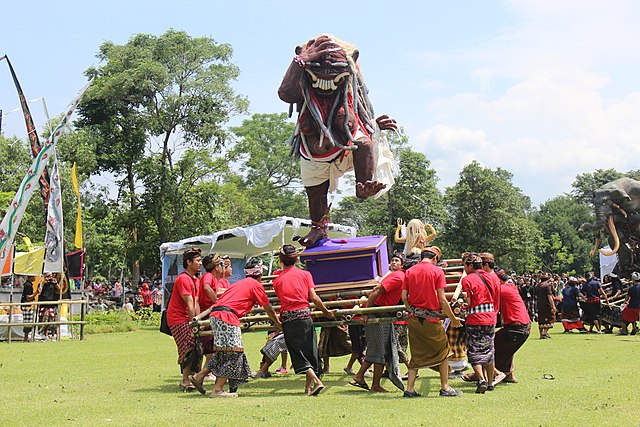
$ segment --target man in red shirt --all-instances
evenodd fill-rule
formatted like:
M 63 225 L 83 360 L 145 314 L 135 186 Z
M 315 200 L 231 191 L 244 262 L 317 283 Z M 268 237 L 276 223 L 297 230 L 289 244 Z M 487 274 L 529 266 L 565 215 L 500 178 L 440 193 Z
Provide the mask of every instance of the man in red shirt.
M 167 322 L 178 349 L 178 359 L 183 377 L 180 386 L 184 391 L 191 391 L 195 389 L 188 377 L 199 370 L 202 356 L 201 351 L 197 345 L 189 323 L 199 311 L 197 292 L 199 280 L 197 276 L 201 266 L 201 249 L 193 248 L 183 252 L 183 266 L 185 270 L 179 274 L 174 283 L 167 310 Z
M 364 361 L 350 384 L 360 388 L 369 389 L 364 377 L 368 369 L 373 365 L 374 369 L 372 384 L 370 391 L 384 393 L 389 392 L 380 385 L 384 366 L 389 364 L 389 378 L 400 390 L 404 390 L 399 367 L 399 363 L 397 337 L 392 322 L 384 323 L 367 323 L 369 318 L 386 317 L 396 317 L 394 312 L 386 314 L 363 316 L 362 320 L 365 324 L 365 334 L 367 338 L 368 346 Z M 405 274 L 402 268 L 404 255 L 396 253 L 390 260 L 389 271 L 369 295 L 367 302 L 367 307 L 395 306 L 401 303 L 402 287 Z
M 499 308 L 502 318 L 502 328 L 496 332 L 494 340 L 495 346 L 495 369 L 505 374 L 504 382 L 513 383 L 518 382 L 513 373 L 514 367 L 513 359 L 515 354 L 526 341 L 530 335 L 531 325 L 531 321 L 527 309 L 517 288 L 511 281 L 503 270 L 498 270 L 497 275 L 501 282 L 500 287 L 500 304 Z
M 445 397 L 453 397 L 458 396 L 463 393 L 450 388 L 448 384 L 449 365 L 448 360 L 450 350 L 448 341 L 443 327 L 440 321 L 439 309 L 442 309 L 451 322 L 452 327 L 461 327 L 460 319 L 455 318 L 445 294 L 446 280 L 443 270 L 436 265 L 441 255 L 441 250 L 435 246 L 429 246 L 421 254 L 422 261 L 406 272 L 402 288 L 402 300 L 410 315 L 409 320 L 409 342 L 411 353 L 409 368 L 407 388 L 404 393 L 404 397 L 416 397 L 420 396 L 415 390 L 415 382 L 419 368 L 432 367 L 438 367 L 441 385 L 440 396 Z
M 497 316 L 494 306 L 494 296 L 498 291 L 496 284 L 490 274 L 482 269 L 482 258 L 476 253 L 466 253 L 462 255 L 464 270 L 467 275 L 461 281 L 462 287 L 466 294 L 467 304 L 469 309 L 465 324 L 467 336 L 467 352 L 470 363 L 474 369 L 475 377 L 478 381 L 476 393 L 483 393 L 488 390 L 493 390 L 495 353 L 494 342 L 495 327 Z
M 200 285 L 198 289 L 198 297 L 200 312 L 207 310 L 215 304 L 219 294 L 219 279 L 221 279 L 223 274 L 223 267 L 221 257 L 216 253 L 207 255 L 203 259 L 202 264 L 205 270 L 205 273 L 200 280 Z M 211 358 L 213 353 L 213 336 L 210 335 L 201 337 L 201 341 L 204 355 L 207 363 Z M 213 380 L 213 377 L 209 376 L 206 380 Z
M 329 311 L 315 292 L 315 285 L 310 273 L 295 266 L 299 254 L 293 245 L 287 244 L 282 247 L 279 252 L 279 259 L 283 270 L 273 282 L 273 287 L 281 305 L 280 317 L 287 347 L 295 373 L 306 375 L 305 392 L 310 396 L 317 395 L 325 386 L 319 378 L 322 369 L 318 352 L 316 335 L 312 320 L 309 302 L 313 302 L 316 309 L 321 310 L 330 320 L 335 317 L 333 312 Z
M 236 392 L 238 385 L 247 381 L 251 371 L 243 346 L 239 319 L 249 313 L 256 303 L 261 305 L 277 329 L 281 329 L 281 324 L 267 297 L 265 290 L 260 281 L 264 268 L 261 261 L 251 260 L 246 264 L 244 271 L 246 278 L 237 282 L 221 296 L 217 300 L 210 315 L 210 320 L 214 339 L 213 346 L 214 354 L 204 369 L 188 378 L 201 394 L 207 394 L 201 383 L 210 372 L 216 376 L 215 384 L 210 397 L 215 398 L 221 397 L 225 398 L 229 397 L 234 398 L 238 396 Z M 222 389 L 228 380 L 231 392 L 226 392 Z
M 224 291 L 232 286 L 228 279 L 228 277 L 232 276 L 233 272 L 232 263 L 229 255 L 223 255 L 221 258 L 223 262 L 223 276 L 219 280 L 219 288 L 218 292 L 224 293 Z

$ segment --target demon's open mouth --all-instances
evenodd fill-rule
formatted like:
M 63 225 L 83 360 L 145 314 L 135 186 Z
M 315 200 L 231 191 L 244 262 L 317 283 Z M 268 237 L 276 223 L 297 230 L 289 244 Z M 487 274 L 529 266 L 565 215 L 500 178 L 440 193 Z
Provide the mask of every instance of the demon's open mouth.
M 335 91 L 344 79 L 350 76 L 350 72 L 344 72 L 334 77 L 327 76 L 319 77 L 312 71 L 308 69 L 306 69 L 312 80 L 312 87 L 315 89 L 319 89 L 325 91 Z M 324 77 L 330 77 L 328 78 L 322 78 Z

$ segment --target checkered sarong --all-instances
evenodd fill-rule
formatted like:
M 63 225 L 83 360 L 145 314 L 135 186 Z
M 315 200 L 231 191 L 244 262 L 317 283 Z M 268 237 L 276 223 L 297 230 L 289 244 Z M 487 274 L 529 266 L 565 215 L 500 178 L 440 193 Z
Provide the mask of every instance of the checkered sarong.
M 185 322 L 175 325 L 169 327 L 170 329 L 178 350 L 178 364 L 182 364 L 189 353 L 195 349 L 196 343 L 189 322 Z
M 23 323 L 33 323 L 34 319 L 35 311 L 33 307 L 34 306 L 29 307 L 23 306 L 22 309 L 23 319 Z
M 449 326 L 446 332 L 450 347 L 453 354 L 449 359 L 452 361 L 457 361 L 466 360 L 467 356 L 467 349 L 465 328 L 454 328 Z
M 278 334 L 267 341 L 261 350 L 261 353 L 271 361 L 275 361 L 279 356 L 282 352 L 286 352 L 287 350 L 284 334 Z
M 483 303 L 485 304 L 480 304 L 474 307 L 469 309 L 468 313 L 471 314 L 481 313 L 488 312 L 492 312 L 494 311 L 494 307 L 492 303 Z

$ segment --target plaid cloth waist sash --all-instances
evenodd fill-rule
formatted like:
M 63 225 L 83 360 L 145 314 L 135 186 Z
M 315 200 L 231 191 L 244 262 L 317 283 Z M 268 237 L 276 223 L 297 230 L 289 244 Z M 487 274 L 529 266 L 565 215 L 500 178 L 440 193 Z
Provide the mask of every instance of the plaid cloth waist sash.
M 280 315 L 280 319 L 282 323 L 288 322 L 296 320 L 307 319 L 311 317 L 311 311 L 310 307 L 305 307 L 300 309 L 294 310 L 287 310 L 281 311 Z
M 590 298 L 586 298 L 586 301 L 584 302 L 591 303 L 599 303 L 600 301 L 600 297 L 594 297 Z
M 439 320 L 440 318 L 438 310 L 431 310 L 413 306 L 411 306 L 409 310 L 409 314 L 417 318 L 424 319 L 435 319 Z
M 494 311 L 494 307 L 492 303 L 483 303 L 485 304 L 480 304 L 476 306 L 469 309 L 468 314 L 482 313 L 487 312 L 492 312 Z

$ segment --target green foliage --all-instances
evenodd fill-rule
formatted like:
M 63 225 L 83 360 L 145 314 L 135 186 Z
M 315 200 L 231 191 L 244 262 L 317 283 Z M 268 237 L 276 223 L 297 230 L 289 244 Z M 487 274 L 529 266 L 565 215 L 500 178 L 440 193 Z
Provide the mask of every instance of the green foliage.
M 120 179 L 119 201 L 124 201 L 116 210 L 116 223 L 128 231 L 119 234 L 124 238 L 126 258 L 131 262 L 135 282 L 141 262 L 157 266 L 157 259 L 153 260 L 142 254 L 153 254 L 162 242 L 184 237 L 186 227 L 193 224 L 193 212 L 190 208 L 195 187 L 215 174 L 217 165 L 208 149 L 212 145 L 219 148 L 229 136 L 223 126 L 232 114 L 246 112 L 247 100 L 234 93 L 230 83 L 238 77 L 239 69 L 231 62 L 232 50 L 230 45 L 216 43 L 211 37 L 193 38 L 183 32 L 170 30 L 160 36 L 137 34 L 124 46 L 105 41 L 101 47 L 98 56 L 102 63 L 100 67 L 88 69 L 86 73 L 94 82 L 79 106 L 81 118 L 77 125 L 83 130 L 78 136 L 78 145 L 95 148 L 96 158 L 93 172 L 110 171 Z M 187 152 L 180 158 L 174 159 L 177 144 L 186 144 Z M 188 150 L 191 145 L 200 148 L 201 152 Z
M 544 267 L 547 271 L 564 272 L 571 274 L 579 274 L 593 269 L 592 260 L 588 254 L 592 243 L 585 237 L 579 236 L 578 229 L 583 223 L 588 222 L 592 219 L 588 206 L 580 203 L 575 197 L 568 195 L 563 195 L 550 200 L 541 205 L 539 210 L 533 217 L 546 241 L 545 246 L 541 248 L 540 257 Z
M 232 132 L 237 136 L 237 141 L 227 154 L 230 161 L 243 163 L 241 172 L 244 177 L 244 181 L 248 184 L 267 181 L 271 182 L 275 188 L 284 188 L 296 184 L 300 185 L 300 176 L 299 163 L 289 156 L 290 148 L 288 143 L 294 130 L 294 124 L 287 121 L 287 113 L 279 114 L 255 114 L 248 120 L 244 120 L 241 126 L 231 128 Z
M 142 327 L 154 327 L 159 328 L 160 322 L 160 313 L 153 313 L 149 308 L 145 308 L 133 313 L 129 313 L 119 309 L 86 314 L 84 320 L 88 322 L 85 326 L 84 332 L 87 334 L 95 334 L 119 332 L 128 332 L 140 329 Z M 80 320 L 80 315 L 75 315 L 72 320 Z
M 580 203 L 591 205 L 594 191 L 600 187 L 607 183 L 623 177 L 628 177 L 633 179 L 640 180 L 640 170 L 632 170 L 625 173 L 610 168 L 605 170 L 601 169 L 597 169 L 593 172 L 589 172 L 577 175 L 575 180 L 572 184 L 573 189 L 572 193 Z
M 449 214 L 449 218 L 444 239 L 448 251 L 458 254 L 467 251 L 488 251 L 495 255 L 498 263 L 506 268 L 521 271 L 530 271 L 538 266 L 537 249 L 542 244 L 540 232 L 530 216 L 531 206 L 530 199 L 511 183 L 512 174 L 503 169 L 491 170 L 474 161 L 465 167 L 461 173 L 459 181 L 453 186 L 448 188 L 445 195 L 445 205 Z
M 15 137 L 9 138 L 0 135 L 0 193 L 11 193 L 10 201 L 18 188 L 32 160 L 32 158 L 29 146 L 22 140 Z M 8 202 L 5 204 L 3 199 L 1 207 L 4 212 Z
M 253 215 L 249 217 L 250 222 L 258 222 L 281 216 L 308 217 L 305 195 L 301 191 L 299 165 L 289 154 L 290 148 L 288 142 L 293 131 L 293 124 L 288 122 L 286 114 L 254 114 L 250 119 L 244 120 L 241 126 L 231 128 L 236 140 L 227 154 L 228 161 L 238 163 L 241 179 L 234 181 L 249 197 L 255 208 Z

